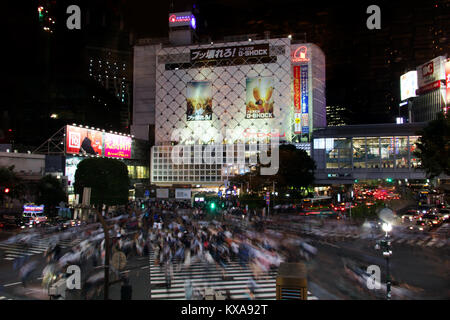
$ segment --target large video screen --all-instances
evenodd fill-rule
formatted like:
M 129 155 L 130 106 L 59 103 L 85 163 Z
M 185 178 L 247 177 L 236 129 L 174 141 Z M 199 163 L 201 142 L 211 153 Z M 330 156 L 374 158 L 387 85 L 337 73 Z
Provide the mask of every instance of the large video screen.
M 104 133 L 104 156 L 106 157 L 127 158 L 131 158 L 131 143 L 132 139 L 130 137 L 117 135 L 108 133 Z
M 206 81 L 200 81 L 196 82 L 189 82 L 187 85 L 187 93 L 186 97 L 187 101 L 187 121 L 206 120 L 212 120 L 212 104 L 211 87 L 211 83 Z
M 71 154 L 96 155 L 108 157 L 123 158 L 131 159 L 131 152 L 132 140 L 130 137 L 84 128 L 77 127 L 68 125 L 66 129 L 66 153 Z
M 274 82 L 272 77 L 259 77 L 255 78 L 246 78 L 246 119 L 254 119 L 273 118 L 273 110 L 274 104 L 273 100 Z

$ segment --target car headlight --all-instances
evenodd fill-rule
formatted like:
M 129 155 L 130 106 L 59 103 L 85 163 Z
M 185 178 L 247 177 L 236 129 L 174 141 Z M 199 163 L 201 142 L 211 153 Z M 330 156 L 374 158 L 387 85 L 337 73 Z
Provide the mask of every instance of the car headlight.
M 423 231 L 423 227 L 420 227 L 419 230 Z

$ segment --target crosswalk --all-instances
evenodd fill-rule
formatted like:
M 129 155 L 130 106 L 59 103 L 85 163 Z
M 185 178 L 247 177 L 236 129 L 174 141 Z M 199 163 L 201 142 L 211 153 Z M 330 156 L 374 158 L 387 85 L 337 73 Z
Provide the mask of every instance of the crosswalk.
M 186 280 L 190 280 L 194 289 L 200 289 L 211 288 L 215 291 L 221 291 L 224 296 L 226 290 L 229 290 L 232 300 L 248 299 L 246 289 L 252 276 L 252 272 L 248 266 L 241 267 L 237 261 L 233 261 L 228 264 L 225 269 L 225 278 L 222 278 L 222 272 L 215 265 L 197 261 L 187 268 L 179 264 L 174 264 L 173 269 L 173 275 L 170 288 L 165 287 L 165 273 L 163 267 L 155 266 L 153 254 L 149 256 L 151 284 L 152 286 L 151 295 L 151 299 L 160 300 L 185 300 L 185 286 Z M 255 281 L 256 282 L 255 299 L 260 300 L 276 300 L 276 271 L 272 271 L 267 275 Z M 308 300 L 319 300 L 309 292 L 308 292 Z
M 450 239 L 441 235 L 443 234 L 447 234 L 449 226 L 441 226 L 442 230 L 438 229 L 435 233 L 431 234 L 418 236 L 414 234 L 395 234 L 391 239 L 391 243 L 397 244 L 435 248 L 441 248 L 450 244 Z M 333 232 L 328 232 L 320 230 L 313 230 L 309 231 L 304 231 L 303 234 L 310 236 L 322 238 L 320 239 L 333 242 L 346 241 L 350 241 L 359 239 L 366 240 L 371 240 L 375 241 L 384 238 L 383 234 L 374 235 L 361 233 L 362 234 L 345 234 Z
M 38 239 L 32 240 L 29 244 L 25 245 L 20 243 L 0 243 L 0 251 L 4 251 L 3 260 L 12 261 L 19 258 L 32 256 L 32 255 L 44 253 L 48 248 L 52 240 L 49 236 L 48 238 Z M 58 241 L 62 249 L 63 248 L 70 248 L 78 244 L 83 239 L 76 239 L 74 240 L 68 239 Z

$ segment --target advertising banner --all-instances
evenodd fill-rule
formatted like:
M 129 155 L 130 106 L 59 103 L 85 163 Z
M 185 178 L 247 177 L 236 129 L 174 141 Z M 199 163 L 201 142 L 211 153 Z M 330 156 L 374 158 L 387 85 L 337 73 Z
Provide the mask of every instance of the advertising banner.
M 301 112 L 301 97 L 300 78 L 300 66 L 295 66 L 293 67 L 294 89 L 294 112 L 299 113 Z
M 40 206 L 34 205 L 24 205 L 23 208 L 23 212 L 24 214 L 31 213 L 43 213 L 44 211 L 44 205 L 38 205 Z
M 294 116 L 294 133 L 296 134 L 300 134 L 301 132 L 301 113 L 295 113 Z
M 253 45 L 235 46 L 219 47 L 213 48 L 195 49 L 191 49 L 190 54 L 191 58 L 191 62 L 204 62 L 214 60 L 218 60 L 238 58 L 261 57 L 269 57 L 269 44 L 255 44 Z
M 169 198 L 169 189 L 156 189 L 156 197 L 159 198 Z
M 400 79 L 401 99 L 403 101 L 411 97 L 415 97 L 416 95 L 416 90 L 418 89 L 417 80 L 417 71 L 411 71 L 404 74 L 402 75 Z
M 67 126 L 66 139 L 66 153 L 77 154 L 102 155 L 102 151 L 103 139 L 102 132 L 99 131 L 82 128 L 71 126 Z
M 423 93 L 423 88 L 427 86 L 433 88 L 437 86 L 430 86 L 431 84 L 441 80 L 445 80 L 445 58 L 442 55 L 428 62 L 417 67 L 417 78 L 419 91 L 421 88 Z
M 256 119 L 273 118 L 273 110 L 274 104 L 273 99 L 274 83 L 272 77 L 259 77 L 255 78 L 246 78 L 246 119 Z
M 301 118 L 302 126 L 302 133 L 308 133 L 309 131 L 308 116 L 309 112 L 308 87 L 308 65 L 302 65 L 301 68 L 300 78 L 301 86 L 301 106 L 302 120 Z
M 445 63 L 446 87 L 446 104 L 447 106 L 450 105 L 450 60 Z
M 195 18 L 192 13 L 193 12 L 179 12 L 177 13 L 169 13 L 169 27 L 174 27 L 187 26 L 191 25 L 191 26 L 195 27 Z
M 191 189 L 176 189 L 175 192 L 175 198 L 178 199 L 191 199 Z
M 127 159 L 131 158 L 131 146 L 132 140 L 130 137 L 118 135 L 108 133 L 104 133 L 104 156 L 107 157 L 125 158 Z
M 131 151 L 132 141 L 131 137 L 108 133 L 100 131 L 77 127 L 68 125 L 66 128 L 66 153 L 71 154 L 96 155 L 108 157 L 123 158 L 131 159 Z
M 211 87 L 211 83 L 206 81 L 200 81 L 198 82 L 189 82 L 187 85 L 187 93 L 186 97 L 187 103 L 187 121 L 208 120 L 212 120 L 212 102 Z

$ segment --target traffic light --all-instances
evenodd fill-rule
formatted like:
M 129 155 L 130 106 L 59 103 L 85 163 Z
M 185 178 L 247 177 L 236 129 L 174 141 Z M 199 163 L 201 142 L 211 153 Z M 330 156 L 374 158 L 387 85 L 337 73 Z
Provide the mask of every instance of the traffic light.
M 4 193 L 8 194 L 10 191 L 10 189 L 9 188 L 5 188 L 4 191 Z
M 390 183 L 391 181 L 392 183 L 392 178 L 386 178 L 386 181 Z
M 145 209 L 145 204 L 143 202 L 141 205 L 141 209 Z
M 215 209 L 215 202 L 211 202 L 210 205 L 210 209 L 213 210 Z
M 354 182 L 357 183 L 358 183 L 358 179 L 355 179 Z

